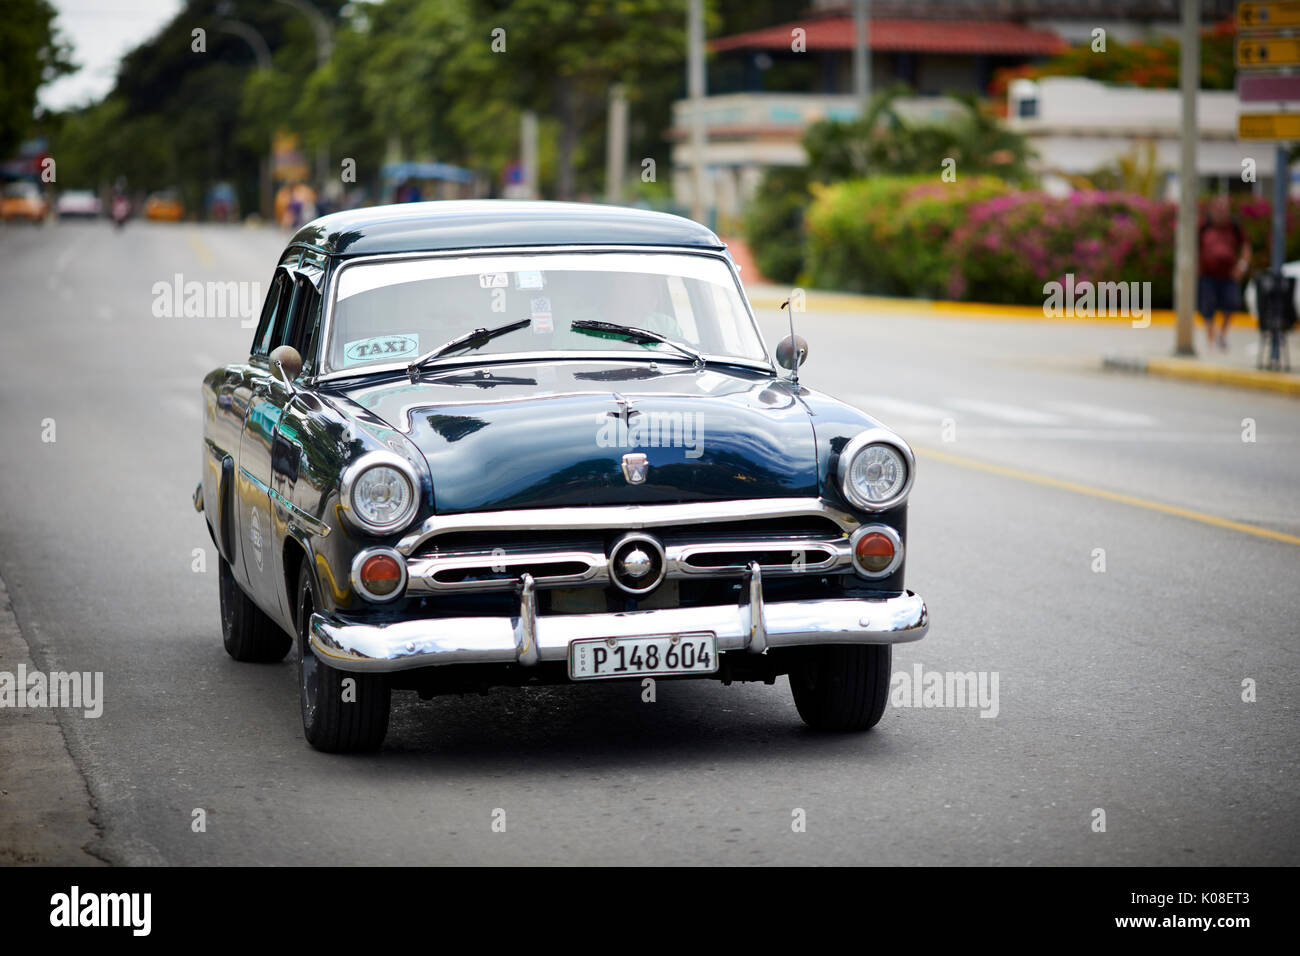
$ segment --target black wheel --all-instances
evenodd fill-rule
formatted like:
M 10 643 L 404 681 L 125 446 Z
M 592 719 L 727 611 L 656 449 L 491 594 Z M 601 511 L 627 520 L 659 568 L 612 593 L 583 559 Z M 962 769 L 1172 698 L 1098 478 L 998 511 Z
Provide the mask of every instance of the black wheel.
M 797 663 L 792 667 L 789 678 L 797 710 L 804 722 L 814 729 L 830 731 L 866 730 L 879 723 L 888 699 L 892 657 L 892 645 L 817 645 L 801 649 Z
M 283 659 L 292 645 L 292 638 L 254 604 L 239 586 L 227 561 L 223 557 L 220 561 L 219 578 L 220 601 L 224 647 L 233 659 L 244 662 L 276 662 Z
M 343 672 L 322 662 L 310 647 L 310 618 L 317 605 L 310 566 L 305 563 L 299 577 L 297 628 L 297 655 L 300 704 L 305 736 L 314 749 L 333 753 L 374 751 L 382 745 L 388 727 L 390 708 L 390 688 L 385 675 Z

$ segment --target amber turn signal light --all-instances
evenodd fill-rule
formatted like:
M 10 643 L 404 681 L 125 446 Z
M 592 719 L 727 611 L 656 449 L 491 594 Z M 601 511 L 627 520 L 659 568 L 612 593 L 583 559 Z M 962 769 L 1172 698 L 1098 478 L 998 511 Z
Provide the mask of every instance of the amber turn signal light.
M 869 572 L 879 573 L 887 569 L 894 560 L 895 550 L 893 541 L 883 533 L 871 532 L 860 537 L 856 544 L 856 559 L 860 567 Z
M 382 553 L 371 556 L 362 563 L 359 578 L 365 590 L 376 596 L 389 596 L 400 586 L 403 576 L 403 570 L 396 558 L 389 554 Z

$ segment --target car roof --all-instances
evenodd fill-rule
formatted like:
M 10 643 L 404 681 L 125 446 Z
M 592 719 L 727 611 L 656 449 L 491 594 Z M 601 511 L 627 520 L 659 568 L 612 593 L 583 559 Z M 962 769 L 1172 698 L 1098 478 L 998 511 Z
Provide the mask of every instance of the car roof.
M 344 256 L 499 247 L 574 245 L 633 245 L 691 247 L 720 250 L 726 246 L 709 228 L 683 217 L 641 209 L 606 205 L 541 201 L 472 200 L 445 200 L 368 207 L 328 214 L 305 225 L 292 237 L 291 244 L 307 245 L 334 256 Z

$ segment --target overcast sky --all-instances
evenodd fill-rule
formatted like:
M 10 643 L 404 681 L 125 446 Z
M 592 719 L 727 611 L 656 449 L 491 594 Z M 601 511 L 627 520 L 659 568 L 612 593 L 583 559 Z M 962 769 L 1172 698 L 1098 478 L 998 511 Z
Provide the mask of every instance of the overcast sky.
M 113 85 L 119 61 L 123 55 L 153 35 L 180 10 L 183 0 L 50 0 L 58 13 L 55 25 L 73 47 L 72 60 L 82 67 L 75 73 L 61 78 L 41 89 L 38 101 L 47 108 L 61 110 L 101 98 Z

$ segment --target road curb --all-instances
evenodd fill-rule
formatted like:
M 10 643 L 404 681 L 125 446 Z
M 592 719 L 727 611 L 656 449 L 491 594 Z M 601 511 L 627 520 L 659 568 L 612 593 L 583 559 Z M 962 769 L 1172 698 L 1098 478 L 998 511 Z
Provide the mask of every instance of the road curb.
M 1101 365 L 1104 369 L 1157 376 L 1223 386 L 1253 389 L 1300 397 L 1300 374 L 1239 368 L 1205 363 L 1198 360 L 1168 357 L 1155 357 L 1143 358 L 1123 356 L 1103 356 Z

